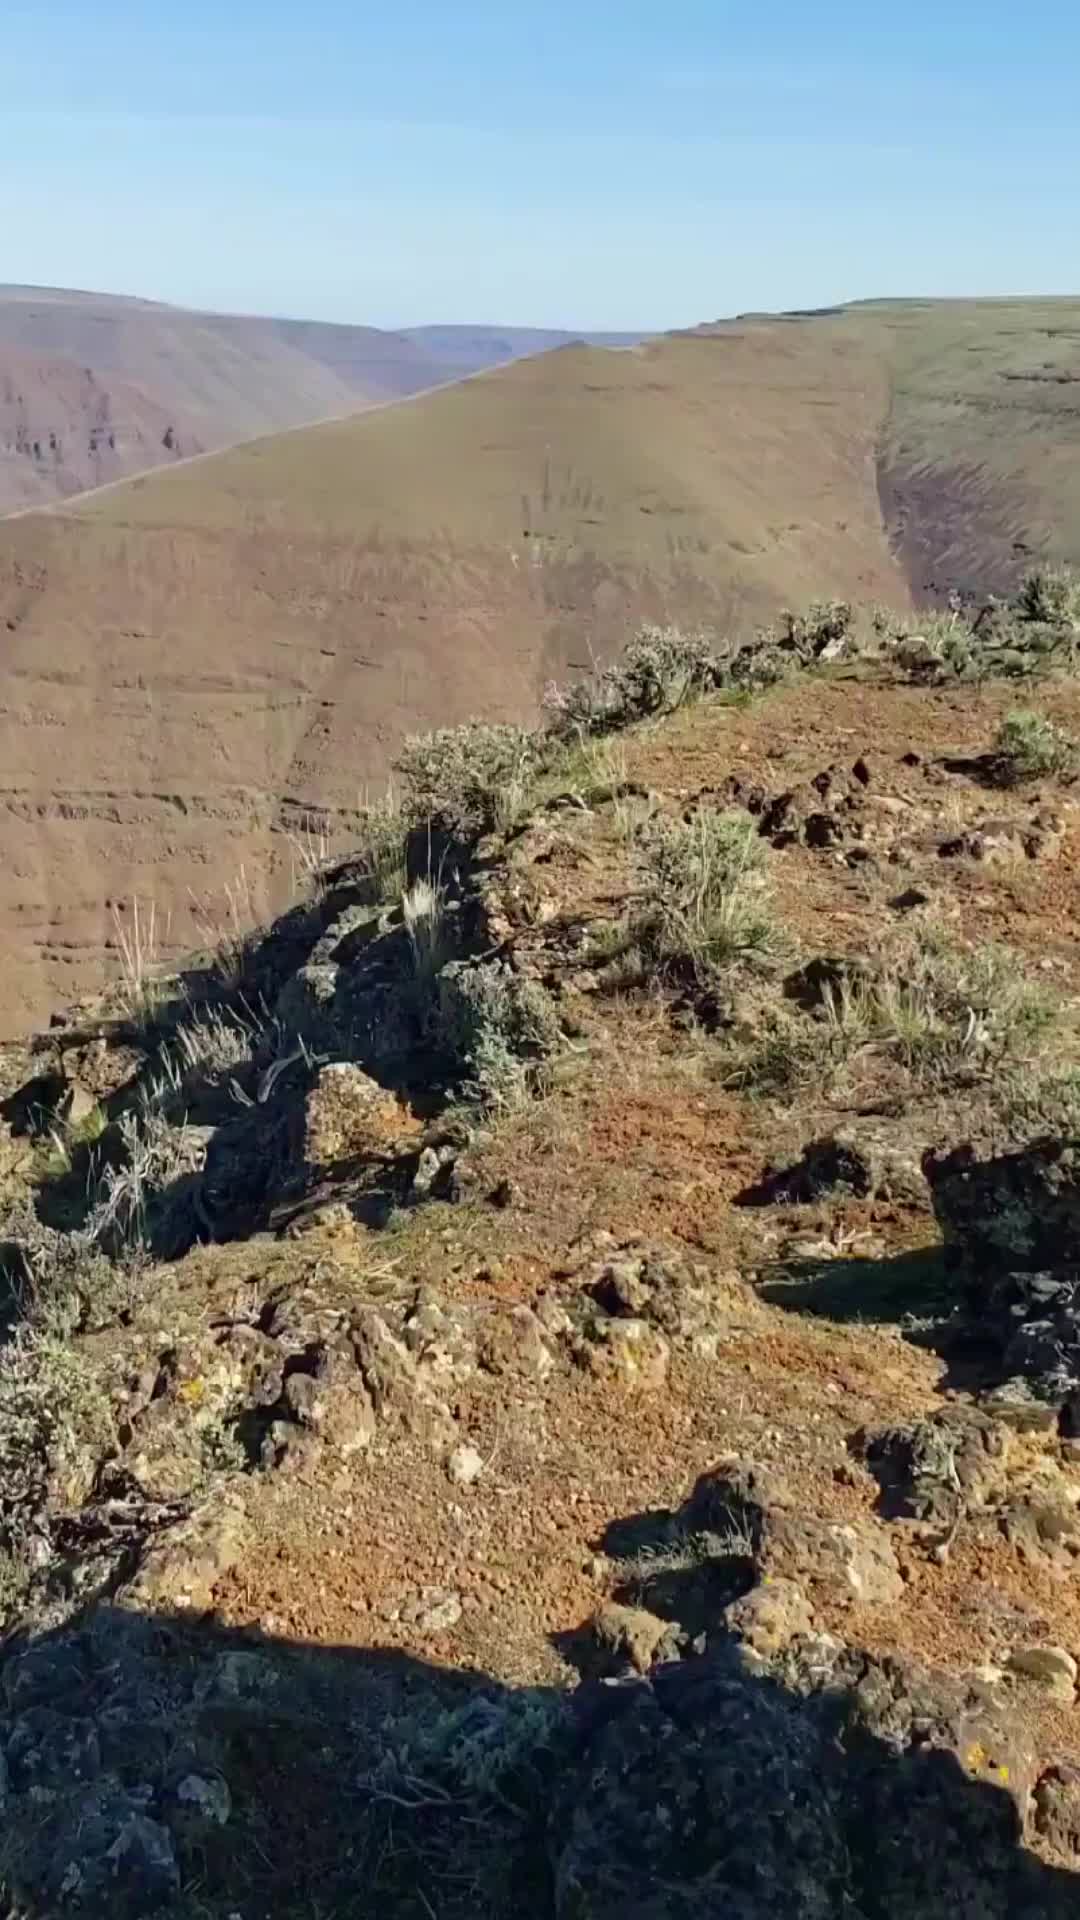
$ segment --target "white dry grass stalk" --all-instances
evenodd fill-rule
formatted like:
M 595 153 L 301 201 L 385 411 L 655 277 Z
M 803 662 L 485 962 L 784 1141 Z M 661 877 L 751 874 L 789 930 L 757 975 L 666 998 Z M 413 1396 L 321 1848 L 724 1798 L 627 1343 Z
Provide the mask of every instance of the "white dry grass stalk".
M 223 887 L 223 905 L 216 910 L 210 901 L 199 902 L 192 894 L 194 919 L 200 942 L 222 982 L 233 987 L 242 979 L 248 950 L 252 935 L 261 918 L 250 878 L 245 866 L 241 865 L 232 881 Z
M 331 847 L 330 835 L 325 821 L 312 814 L 301 815 L 298 827 L 288 833 L 293 865 L 292 886 L 294 894 L 305 892 L 320 893 L 322 884 L 322 875 L 330 857 Z
M 447 958 L 445 927 L 445 894 L 440 882 L 423 877 L 416 880 L 403 896 L 402 903 L 403 920 L 412 951 L 414 972 L 417 980 L 428 983 L 432 982 Z
M 151 1024 L 166 992 L 162 976 L 161 947 L 156 902 L 141 903 L 136 895 L 132 901 L 130 915 L 126 917 L 115 904 L 112 909 L 115 944 L 120 960 L 121 978 L 119 997 L 129 1017 L 139 1025 Z

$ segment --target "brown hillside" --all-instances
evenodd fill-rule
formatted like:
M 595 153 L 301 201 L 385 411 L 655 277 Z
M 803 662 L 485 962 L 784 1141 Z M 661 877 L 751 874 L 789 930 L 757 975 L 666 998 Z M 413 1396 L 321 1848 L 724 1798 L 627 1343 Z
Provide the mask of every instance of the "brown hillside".
M 0 511 L 38 504 L 238 440 L 351 410 L 368 402 L 436 383 L 442 372 L 408 342 L 370 329 L 341 329 L 354 336 L 352 364 L 339 370 L 277 331 L 277 323 L 184 312 L 150 303 L 48 290 L 0 289 Z
M 47 505 L 59 496 L 67 496 L 217 445 L 217 434 L 206 422 L 155 397 L 137 385 L 58 355 L 51 356 L 0 345 L 0 511 L 14 511 Z
M 218 895 L 244 865 L 275 904 L 293 856 L 282 828 L 310 808 L 352 809 L 365 785 L 381 780 L 404 731 L 474 713 L 522 717 L 534 712 L 546 679 L 618 648 L 638 618 L 748 625 L 821 591 L 904 602 L 907 589 L 882 527 L 873 475 L 889 386 L 884 368 L 853 331 L 754 326 L 724 338 L 670 338 L 627 353 L 572 347 L 393 409 L 268 440 L 83 500 L 73 512 L 20 520 L 0 530 L 0 619 L 7 625 L 0 741 L 6 1020 L 16 1027 L 99 978 L 110 932 L 109 901 L 153 895 L 174 949 L 193 942 L 192 895 Z
M 534 329 L 420 328 L 406 334 L 362 326 L 188 311 L 148 301 L 58 289 L 0 286 L 0 513 L 45 503 L 209 449 L 219 449 L 262 434 L 350 413 L 365 405 L 424 390 L 485 367 L 562 344 L 568 336 Z

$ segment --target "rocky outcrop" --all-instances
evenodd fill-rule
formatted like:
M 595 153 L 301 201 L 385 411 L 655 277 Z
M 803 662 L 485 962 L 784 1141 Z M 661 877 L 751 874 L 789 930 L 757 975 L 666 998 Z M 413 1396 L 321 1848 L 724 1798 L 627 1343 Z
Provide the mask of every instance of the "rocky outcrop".
M 749 1678 L 737 1651 L 731 1647 L 695 1664 L 663 1668 L 579 1706 L 594 1716 L 580 1760 L 563 1778 L 550 1830 L 559 1920 L 690 1920 L 738 1913 L 740 1920 L 771 1920 L 779 1912 L 817 1920 L 848 1914 L 876 1920 L 948 1920 L 961 1911 L 988 1920 L 1008 1920 L 1014 1913 L 1064 1920 L 1072 1895 L 1067 1876 L 1049 1874 L 1019 1849 L 1034 1780 L 1032 1756 L 1019 1726 L 1004 1715 L 988 1689 L 900 1661 L 874 1661 L 840 1646 L 804 1641 L 788 1661 L 799 1684 Z M 1037 1818 L 1067 1836 L 1075 1819 L 1067 1783 L 1054 1774 L 1040 1782 Z
M 1057 1411 L 1064 1433 L 1080 1432 L 1080 1141 L 1047 1137 L 1015 1151 L 981 1158 L 970 1145 L 925 1156 L 923 1164 L 948 1252 L 982 1336 L 995 1350 L 1000 1379 L 994 1397 L 995 1410 L 1005 1417 L 1011 1393 L 1023 1424 L 1031 1401 Z

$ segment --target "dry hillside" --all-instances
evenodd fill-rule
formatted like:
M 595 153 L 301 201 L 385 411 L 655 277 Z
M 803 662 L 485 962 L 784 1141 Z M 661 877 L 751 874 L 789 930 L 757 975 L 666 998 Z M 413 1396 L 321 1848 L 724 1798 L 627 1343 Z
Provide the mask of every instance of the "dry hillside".
M 721 648 L 671 633 L 634 638 L 616 671 L 563 689 L 544 731 L 471 726 L 405 752 L 400 806 L 358 820 L 349 853 L 300 875 L 287 914 L 240 942 L 221 918 L 213 951 L 168 974 L 130 937 L 122 980 L 32 1043 L 0 1049 L 0 1261 L 8 1336 L 0 1347 L 0 1740 L 5 1761 L 0 1893 L 20 1920 L 358 1920 L 956 1920 L 1071 1920 L 1080 1887 L 1080 1310 L 1080 956 L 1074 910 L 1080 859 L 1080 580 L 1046 571 L 994 617 L 873 621 L 835 604 Z
M 416 329 L 408 334 L 357 326 L 187 311 L 147 301 L 54 289 L 0 287 L 0 514 L 42 504 L 198 453 L 417 392 L 493 364 L 561 344 L 566 336 L 522 329 Z
M 0 753 L 3 775 L 0 903 L 8 956 L 0 1013 L 10 1030 L 99 979 L 109 960 L 112 903 L 153 896 L 174 952 L 198 937 L 195 905 L 244 879 L 266 911 L 283 899 L 295 857 L 287 832 L 308 815 L 343 832 L 360 795 L 383 780 L 397 744 L 408 729 L 469 715 L 532 716 L 545 683 L 617 650 L 640 618 L 745 628 L 823 592 L 902 605 L 944 586 L 1005 586 L 1034 554 L 1077 555 L 1080 537 L 1073 388 L 1080 306 L 1065 302 L 872 305 L 810 318 L 748 320 L 623 351 L 570 346 L 392 409 L 274 438 L 82 500 L 69 512 L 19 520 L 0 530 L 0 619 L 6 624 Z

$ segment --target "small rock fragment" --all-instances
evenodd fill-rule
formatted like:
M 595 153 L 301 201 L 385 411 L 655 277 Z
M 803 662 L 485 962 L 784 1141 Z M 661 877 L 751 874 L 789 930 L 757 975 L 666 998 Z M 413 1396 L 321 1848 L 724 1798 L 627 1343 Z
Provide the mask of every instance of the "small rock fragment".
M 792 1580 L 776 1578 L 761 1583 L 726 1609 L 725 1618 L 729 1630 L 760 1655 L 768 1656 L 786 1648 L 797 1635 L 810 1633 L 813 1623 L 812 1610 L 803 1592 Z
M 645 1609 L 608 1602 L 597 1611 L 592 1623 L 592 1630 L 598 1644 L 604 1651 L 627 1659 L 637 1672 L 644 1673 L 648 1671 L 661 1647 L 672 1631 L 670 1623 Z
M 463 1609 L 460 1594 L 449 1590 L 438 1588 L 425 1588 L 402 1607 L 401 1619 L 422 1632 L 434 1634 L 450 1631 L 461 1618 Z
M 1009 1670 L 1035 1680 L 1047 1686 L 1057 1698 L 1071 1702 L 1074 1696 L 1078 1671 L 1076 1660 L 1063 1647 L 1051 1645 L 1034 1645 L 1013 1651 L 1008 1660 Z
M 226 1780 L 219 1776 L 209 1777 L 193 1773 L 184 1777 L 177 1786 L 176 1797 L 181 1805 L 209 1825 L 225 1826 L 231 1813 L 231 1798 Z
M 448 1475 L 453 1485 L 466 1486 L 473 1484 L 483 1471 L 484 1463 L 478 1451 L 470 1445 L 463 1444 L 454 1448 L 449 1457 L 447 1464 Z

